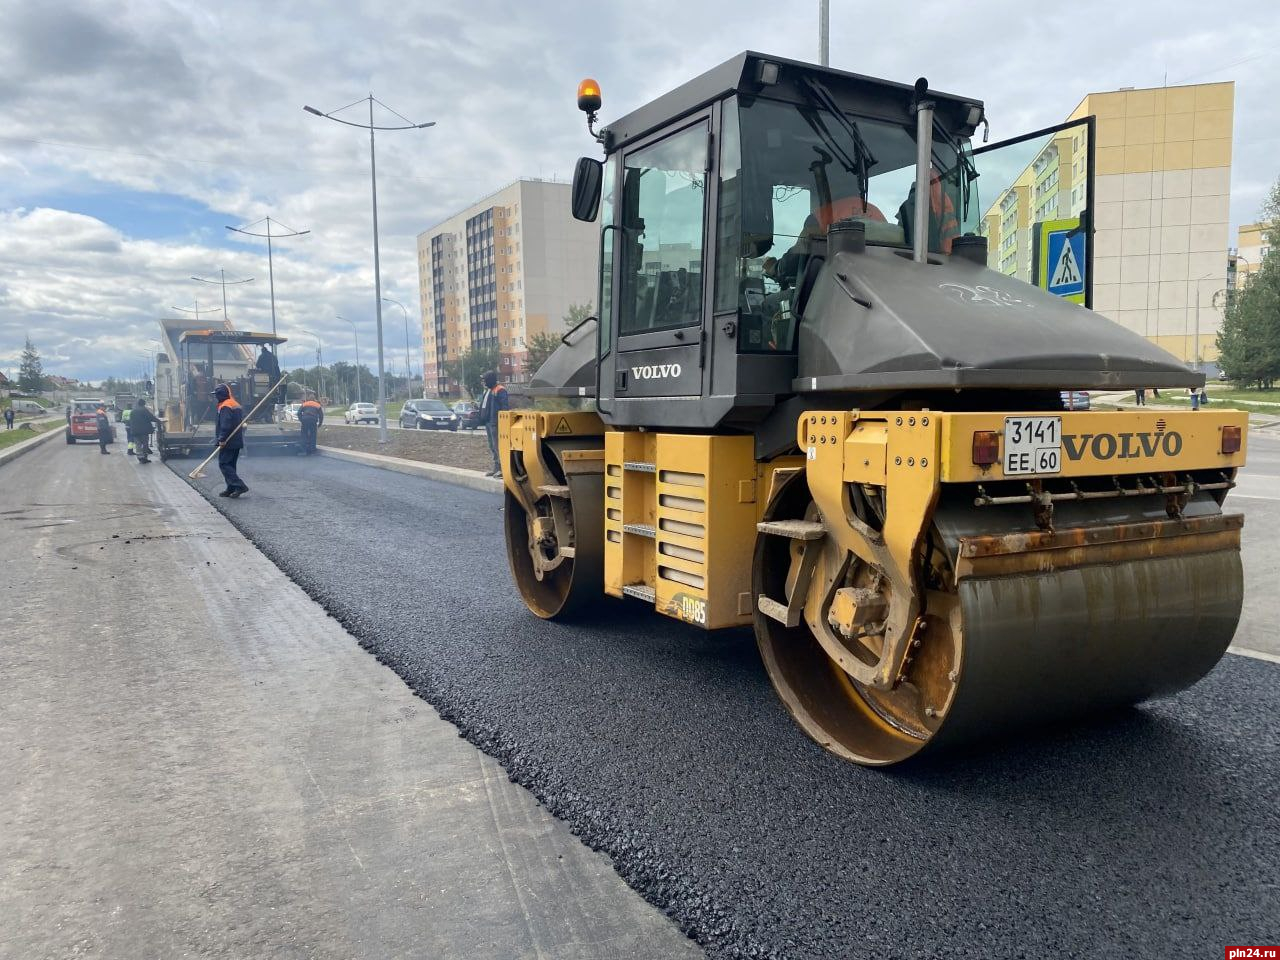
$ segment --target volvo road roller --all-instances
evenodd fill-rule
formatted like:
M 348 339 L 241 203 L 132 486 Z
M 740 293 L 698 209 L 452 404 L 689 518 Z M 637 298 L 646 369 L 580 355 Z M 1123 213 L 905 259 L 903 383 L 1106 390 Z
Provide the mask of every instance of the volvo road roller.
M 516 586 L 535 615 L 561 619 L 604 594 L 652 605 L 661 614 L 707 629 L 753 625 L 767 673 L 795 722 L 824 748 L 861 764 L 892 765 L 933 746 L 1004 734 L 1028 725 L 1172 694 L 1201 679 L 1225 653 L 1241 609 L 1240 516 L 1221 509 L 1245 456 L 1246 415 L 1235 411 L 1077 410 L 1082 391 L 1197 388 L 1204 377 L 1143 337 L 1090 310 L 1093 193 L 1091 117 L 1013 142 L 1023 155 L 993 187 L 989 155 L 969 141 L 985 117 L 980 100 L 747 52 L 598 130 L 599 87 L 584 80 L 577 98 L 605 158 L 579 160 L 571 192 L 574 217 L 601 223 L 598 317 L 572 330 L 531 381 L 532 389 L 591 410 L 514 409 L 500 419 L 507 549 Z

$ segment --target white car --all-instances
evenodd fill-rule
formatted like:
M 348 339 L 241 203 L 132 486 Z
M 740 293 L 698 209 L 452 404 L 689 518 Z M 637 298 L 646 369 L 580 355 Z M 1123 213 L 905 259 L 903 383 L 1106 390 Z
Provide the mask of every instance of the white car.
M 301 405 L 300 403 L 290 403 L 283 406 L 282 420 L 292 422 L 297 421 L 298 417 L 297 415 Z
M 378 407 L 372 403 L 352 403 L 344 414 L 345 422 L 349 424 L 369 423 L 374 424 L 379 423 Z

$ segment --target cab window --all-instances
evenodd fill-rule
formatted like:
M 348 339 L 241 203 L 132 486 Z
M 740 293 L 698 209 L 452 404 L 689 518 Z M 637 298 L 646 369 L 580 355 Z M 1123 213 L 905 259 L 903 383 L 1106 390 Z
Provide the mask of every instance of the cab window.
M 702 274 L 708 138 L 706 124 L 697 124 L 654 144 L 625 156 L 623 165 L 622 212 L 619 242 L 621 246 L 621 290 L 618 308 L 620 336 L 698 324 L 702 316 Z

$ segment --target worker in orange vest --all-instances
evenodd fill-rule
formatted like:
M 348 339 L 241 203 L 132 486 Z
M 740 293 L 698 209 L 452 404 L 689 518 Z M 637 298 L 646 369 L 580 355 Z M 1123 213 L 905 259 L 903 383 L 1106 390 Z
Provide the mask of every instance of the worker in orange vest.
M 218 449 L 218 463 L 226 484 L 226 489 L 219 492 L 219 496 L 237 498 L 248 492 L 249 488 L 237 474 L 236 467 L 239 456 L 244 445 L 244 432 L 243 428 L 244 412 L 241 406 L 233 397 L 228 385 L 219 383 L 214 392 L 214 398 L 217 403 L 216 430 L 215 439 Z
M 316 452 L 318 431 L 319 426 L 323 423 L 324 415 L 323 407 L 318 401 L 314 393 L 308 392 L 305 400 L 301 405 L 298 412 L 298 419 L 300 423 L 303 449 L 301 455 L 311 455 Z

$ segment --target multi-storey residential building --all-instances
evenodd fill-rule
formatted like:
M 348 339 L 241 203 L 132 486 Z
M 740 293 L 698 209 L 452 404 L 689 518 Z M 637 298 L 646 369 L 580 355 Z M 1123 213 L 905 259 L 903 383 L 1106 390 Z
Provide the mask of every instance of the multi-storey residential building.
M 540 333 L 564 333 L 563 319 L 572 304 L 592 304 L 596 295 L 599 227 L 571 218 L 569 184 L 538 180 L 518 180 L 474 204 L 418 236 L 418 255 L 424 353 L 424 390 L 438 396 L 456 395 L 460 389 L 446 374 L 447 363 L 470 348 L 496 347 L 500 353 L 499 375 L 506 381 L 526 380 L 525 358 L 528 339 Z
M 1128 89 L 1086 95 L 1068 119 L 1095 116 L 1093 225 L 1094 229 L 1093 309 L 1140 333 L 1186 361 L 1212 360 L 1228 282 L 1228 223 L 1234 84 L 1230 82 L 1150 89 Z M 983 226 L 989 241 L 989 265 L 1008 274 L 1033 279 L 1032 246 L 1036 224 L 1078 216 L 1087 204 L 1087 128 L 1076 126 L 1046 137 L 1024 170 L 989 200 Z
M 1236 249 L 1230 255 L 1231 280 L 1230 287 L 1241 286 L 1247 282 L 1248 276 L 1260 269 L 1261 263 L 1270 251 L 1270 242 L 1267 234 L 1272 230 L 1272 223 L 1255 223 L 1239 226 Z

